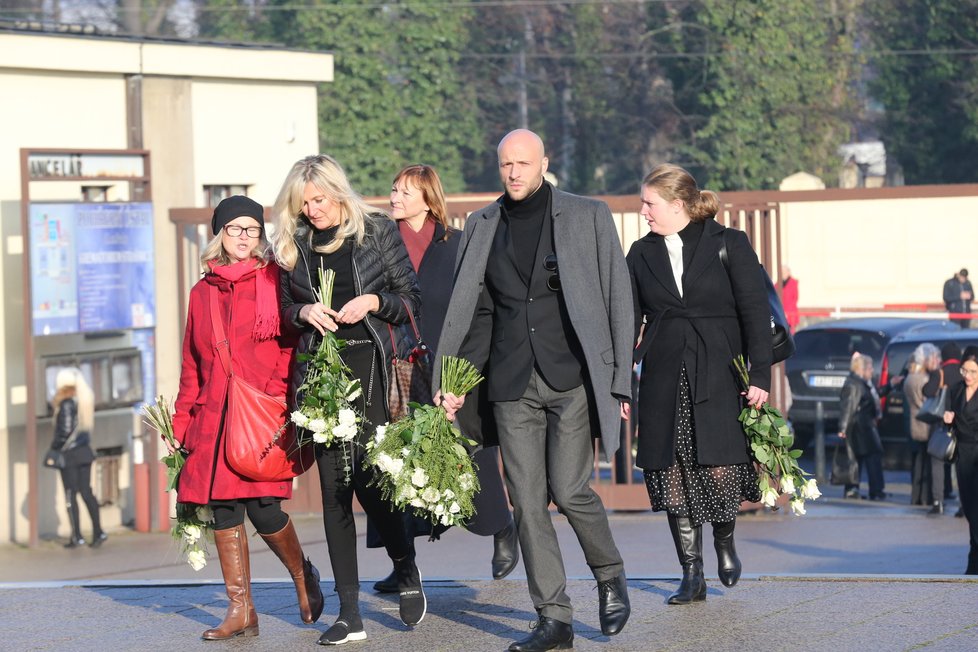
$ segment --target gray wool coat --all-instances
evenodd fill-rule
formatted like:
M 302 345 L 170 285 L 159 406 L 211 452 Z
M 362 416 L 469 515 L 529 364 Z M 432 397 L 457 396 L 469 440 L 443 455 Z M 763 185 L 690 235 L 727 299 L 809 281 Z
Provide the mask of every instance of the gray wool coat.
M 620 241 L 608 206 L 603 202 L 563 192 L 554 188 L 552 201 L 554 244 L 560 263 L 561 286 L 569 316 L 584 353 L 592 393 L 605 456 L 610 459 L 620 447 L 620 402 L 631 398 L 632 351 L 634 340 L 634 321 L 630 279 Z M 457 355 L 469 330 L 484 283 L 486 265 L 500 217 L 499 201 L 475 212 L 467 219 L 459 248 L 455 269 L 455 282 L 435 360 L 433 387 L 440 387 L 441 359 L 443 355 Z M 487 360 L 470 360 L 481 370 Z

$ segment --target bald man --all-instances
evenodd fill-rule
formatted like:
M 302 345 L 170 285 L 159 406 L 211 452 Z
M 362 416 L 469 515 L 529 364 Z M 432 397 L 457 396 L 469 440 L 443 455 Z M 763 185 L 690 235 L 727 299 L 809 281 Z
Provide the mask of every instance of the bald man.
M 509 646 L 512 652 L 569 649 L 573 643 L 573 612 L 566 590 L 566 574 L 548 506 L 551 498 L 571 524 L 598 583 L 600 630 L 609 637 L 622 629 L 631 613 L 622 559 L 612 537 L 604 505 L 589 485 L 594 459 L 592 432 L 599 434 L 608 459 L 618 450 L 621 417 L 626 418 L 631 389 L 631 361 L 634 325 L 630 281 L 619 239 L 607 204 L 559 191 L 543 178 L 549 164 L 541 138 L 529 130 L 516 130 L 503 137 L 497 149 L 503 196 L 468 217 L 459 247 L 455 283 L 436 357 L 435 386 L 439 386 L 442 355 L 462 356 L 484 371 L 491 414 L 482 417 L 494 417 L 531 597 L 539 619 L 530 636 Z M 465 400 L 450 394 L 437 398 L 452 417 Z

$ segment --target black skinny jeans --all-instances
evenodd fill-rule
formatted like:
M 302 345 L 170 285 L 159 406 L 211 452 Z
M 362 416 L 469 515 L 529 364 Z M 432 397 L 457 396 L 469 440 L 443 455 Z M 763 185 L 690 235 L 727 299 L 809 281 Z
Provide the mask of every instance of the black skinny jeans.
M 965 442 L 958 440 L 958 456 L 955 464 L 958 478 L 961 506 L 969 525 L 970 547 L 966 574 L 978 575 L 978 442 Z
M 65 493 L 66 505 L 69 516 L 73 539 L 81 539 L 80 524 L 80 512 L 78 504 L 78 496 L 80 495 L 85 504 L 91 519 L 93 527 L 93 539 L 102 534 L 99 507 L 91 486 L 91 461 L 83 464 L 68 465 L 60 471 Z
M 383 356 L 370 344 L 351 346 L 343 351 L 343 358 L 355 376 L 361 380 L 362 394 L 354 407 L 364 416 L 355 446 L 349 443 L 335 444 L 328 448 L 317 444 L 317 464 L 322 492 L 324 525 L 327 544 L 337 594 L 350 593 L 359 590 L 356 530 L 352 505 L 354 493 L 366 513 L 374 523 L 392 560 L 400 559 L 410 554 L 411 546 L 402 523 L 400 513 L 395 511 L 390 502 L 384 500 L 377 486 L 368 486 L 374 476 L 373 468 L 364 470 L 365 443 L 374 436 L 375 427 L 387 421 L 384 393 L 380 372 Z M 344 467 L 350 465 L 350 480 L 346 480 Z

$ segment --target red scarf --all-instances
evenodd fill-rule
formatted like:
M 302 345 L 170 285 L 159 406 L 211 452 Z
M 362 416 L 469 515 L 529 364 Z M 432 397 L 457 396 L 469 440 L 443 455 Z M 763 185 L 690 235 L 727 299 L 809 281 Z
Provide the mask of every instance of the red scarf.
M 398 222 L 399 230 L 410 258 L 413 268 L 417 272 L 424 255 L 434 236 L 435 228 L 435 223 L 430 219 L 426 219 L 420 231 L 416 232 L 408 225 L 406 220 L 402 220 Z
M 280 320 L 277 294 L 278 282 L 278 267 L 271 262 L 263 267 L 258 267 L 259 260 L 253 258 L 228 265 L 221 265 L 215 260 L 207 262 L 213 275 L 232 284 L 254 276 L 256 288 L 256 309 L 253 338 L 257 342 L 272 339 L 280 334 Z

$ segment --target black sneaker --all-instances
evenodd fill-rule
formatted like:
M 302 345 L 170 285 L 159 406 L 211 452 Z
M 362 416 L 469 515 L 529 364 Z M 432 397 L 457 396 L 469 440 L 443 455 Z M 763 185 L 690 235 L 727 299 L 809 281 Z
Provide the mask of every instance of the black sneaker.
M 406 626 L 414 626 L 422 621 L 426 613 L 426 597 L 423 590 L 421 575 L 415 563 L 413 555 L 409 555 L 403 559 L 395 562 L 395 570 L 397 578 L 400 601 L 400 619 Z
M 108 538 L 106 533 L 103 532 L 96 536 L 95 536 L 93 540 L 90 545 L 91 548 L 99 548 Z
M 367 636 L 363 628 L 361 622 L 358 631 L 351 631 L 351 626 L 344 619 L 338 619 L 318 640 L 318 644 L 323 645 L 340 645 L 348 642 L 361 641 L 365 640 Z

